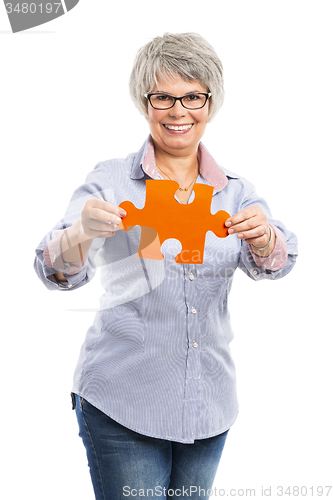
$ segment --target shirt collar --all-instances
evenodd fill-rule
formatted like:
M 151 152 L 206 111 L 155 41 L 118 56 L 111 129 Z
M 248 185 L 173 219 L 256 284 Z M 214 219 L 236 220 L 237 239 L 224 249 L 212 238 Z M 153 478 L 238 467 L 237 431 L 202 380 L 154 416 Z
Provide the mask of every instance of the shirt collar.
M 227 185 L 228 181 L 227 175 L 224 172 L 218 165 L 203 144 L 200 142 L 198 149 L 198 156 L 200 168 L 200 174 L 208 183 L 214 187 L 214 191 L 217 192 L 223 189 Z M 145 174 L 154 179 L 158 178 L 158 171 L 156 166 L 153 143 L 151 135 L 149 136 L 135 158 L 133 164 L 131 172 L 131 179 L 138 179 L 143 178 Z

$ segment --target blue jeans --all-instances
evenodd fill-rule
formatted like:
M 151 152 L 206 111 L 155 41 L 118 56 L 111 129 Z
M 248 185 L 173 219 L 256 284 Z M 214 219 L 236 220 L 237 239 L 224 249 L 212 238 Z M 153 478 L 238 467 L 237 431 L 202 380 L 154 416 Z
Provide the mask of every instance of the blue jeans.
M 212 494 L 211 489 L 224 446 L 228 431 L 210 438 L 197 440 L 192 444 L 185 444 L 146 436 L 133 431 L 119 424 L 82 398 L 76 395 L 72 395 L 79 427 L 79 435 L 82 439 L 85 446 L 96 500 L 119 500 L 145 498 L 184 499 L 199 500 L 208 499 Z

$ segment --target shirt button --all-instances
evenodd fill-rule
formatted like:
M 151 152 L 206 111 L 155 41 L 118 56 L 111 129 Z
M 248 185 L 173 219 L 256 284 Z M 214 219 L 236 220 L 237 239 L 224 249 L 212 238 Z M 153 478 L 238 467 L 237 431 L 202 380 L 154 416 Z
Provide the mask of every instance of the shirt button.
M 198 346 L 198 345 L 194 340 L 192 343 L 193 348 L 199 347 Z
M 69 283 L 68 288 L 70 288 L 74 285 L 70 284 Z
M 191 311 L 193 315 L 196 314 L 197 311 L 196 310 L 193 306 L 191 310 Z
M 255 270 L 253 270 L 253 274 L 256 275 L 258 274 L 258 272 L 255 268 Z
M 192 272 L 189 274 L 189 278 L 192 282 L 194 279 L 194 274 L 193 276 Z

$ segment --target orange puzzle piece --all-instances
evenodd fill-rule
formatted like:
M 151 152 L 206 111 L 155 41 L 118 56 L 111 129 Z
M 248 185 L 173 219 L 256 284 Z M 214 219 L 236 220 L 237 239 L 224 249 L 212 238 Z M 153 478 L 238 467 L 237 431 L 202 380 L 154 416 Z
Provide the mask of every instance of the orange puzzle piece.
M 212 216 L 210 209 L 214 187 L 198 183 L 194 185 L 195 199 L 191 204 L 182 204 L 177 201 L 174 196 L 179 187 L 177 181 L 165 180 L 146 180 L 146 202 L 143 209 L 137 209 L 131 201 L 125 201 L 118 205 L 128 213 L 122 220 L 120 229 L 131 230 L 136 224 L 142 227 L 140 243 L 137 256 L 149 259 L 162 260 L 164 257 L 160 249 L 162 243 L 167 239 L 174 238 L 180 241 L 182 245 L 182 250 L 175 258 L 176 263 L 203 263 L 203 258 L 206 232 L 210 230 L 220 238 L 228 236 L 228 229 L 224 225 L 230 214 L 221 210 Z

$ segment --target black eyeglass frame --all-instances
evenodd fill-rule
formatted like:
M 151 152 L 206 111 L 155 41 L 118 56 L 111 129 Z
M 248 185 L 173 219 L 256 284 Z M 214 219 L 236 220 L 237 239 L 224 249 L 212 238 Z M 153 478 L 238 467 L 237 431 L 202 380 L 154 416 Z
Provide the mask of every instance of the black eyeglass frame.
M 162 110 L 171 109 L 175 104 L 178 99 L 180 101 L 182 106 L 186 109 L 194 110 L 198 109 L 202 109 L 205 105 L 208 99 L 211 97 L 212 93 L 191 92 L 182 96 L 178 97 L 177 97 L 165 92 L 157 92 L 153 93 L 148 93 L 144 94 L 144 96 L 149 102 L 151 106 L 155 109 Z M 172 97 L 174 100 L 173 105 L 166 108 L 159 108 L 153 105 L 151 101 L 151 96 L 153 96 L 154 95 L 166 95 Z M 191 108 L 185 106 L 182 101 L 183 98 L 188 96 L 190 95 L 204 95 L 206 99 L 203 105 L 199 107 L 195 108 L 191 107 Z

